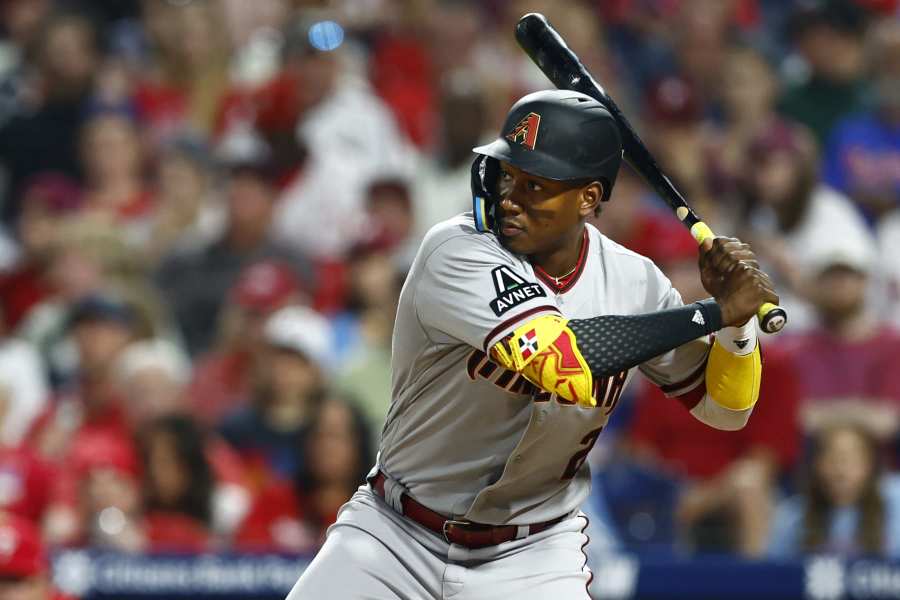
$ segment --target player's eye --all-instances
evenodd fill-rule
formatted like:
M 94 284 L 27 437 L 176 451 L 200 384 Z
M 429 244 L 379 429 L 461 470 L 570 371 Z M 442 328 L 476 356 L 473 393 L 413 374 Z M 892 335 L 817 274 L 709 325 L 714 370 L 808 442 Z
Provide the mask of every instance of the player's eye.
M 506 182 L 508 182 L 512 177 L 511 175 L 508 171 L 501 169 L 500 174 L 500 180 Z
M 534 192 L 540 191 L 543 189 L 541 185 L 533 180 L 529 180 L 526 185 L 528 190 Z

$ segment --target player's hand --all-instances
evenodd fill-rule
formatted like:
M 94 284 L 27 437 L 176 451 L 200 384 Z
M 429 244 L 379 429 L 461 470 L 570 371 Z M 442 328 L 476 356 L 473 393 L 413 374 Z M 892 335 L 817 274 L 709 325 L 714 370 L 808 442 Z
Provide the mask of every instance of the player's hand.
M 760 270 L 755 255 L 748 245 L 735 238 L 718 237 L 704 241 L 700 248 L 699 265 L 702 284 L 708 293 L 714 297 L 721 308 L 724 326 L 740 326 L 756 315 L 762 304 L 769 302 L 777 305 L 780 301 L 767 274 Z

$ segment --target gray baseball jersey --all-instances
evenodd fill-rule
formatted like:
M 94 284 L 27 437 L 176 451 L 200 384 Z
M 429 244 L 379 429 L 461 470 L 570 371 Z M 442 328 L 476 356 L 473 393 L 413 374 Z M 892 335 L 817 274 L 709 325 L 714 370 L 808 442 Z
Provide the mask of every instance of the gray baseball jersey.
M 540 278 L 525 257 L 507 251 L 493 234 L 478 233 L 468 213 L 434 226 L 423 242 L 401 293 L 393 339 L 393 398 L 383 431 L 378 466 L 419 502 L 445 515 L 488 524 L 531 524 L 575 512 L 590 491 L 590 473 L 585 458 L 607 422 L 634 370 L 595 380 L 596 407 L 588 408 L 561 402 L 514 372 L 505 370 L 490 360 L 487 352 L 498 341 L 532 317 L 558 313 L 568 318 L 586 318 L 608 314 L 640 314 L 682 305 L 680 295 L 650 260 L 626 249 L 588 225 L 578 270 L 561 290 Z M 640 370 L 655 383 L 675 395 L 700 383 L 710 341 L 704 337 L 641 365 Z

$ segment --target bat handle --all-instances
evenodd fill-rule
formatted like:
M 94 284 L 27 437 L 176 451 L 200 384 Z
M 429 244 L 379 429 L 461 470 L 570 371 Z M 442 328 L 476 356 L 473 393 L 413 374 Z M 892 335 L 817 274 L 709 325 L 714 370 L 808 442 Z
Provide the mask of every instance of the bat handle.
M 757 315 L 761 329 L 765 332 L 771 334 L 779 332 L 785 325 L 787 321 L 787 313 L 783 308 L 772 303 L 766 302 L 760 306 Z M 690 228 L 691 233 L 697 242 L 701 244 L 707 239 L 715 237 L 710 228 L 702 221 L 697 221 Z

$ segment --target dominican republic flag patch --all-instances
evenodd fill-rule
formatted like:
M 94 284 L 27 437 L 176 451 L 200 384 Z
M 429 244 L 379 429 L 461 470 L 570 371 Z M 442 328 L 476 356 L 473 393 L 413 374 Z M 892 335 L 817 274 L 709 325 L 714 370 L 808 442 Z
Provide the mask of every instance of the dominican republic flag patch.
M 522 358 L 527 360 L 529 358 L 538 351 L 538 342 L 535 330 L 530 330 L 518 338 L 518 344 Z

